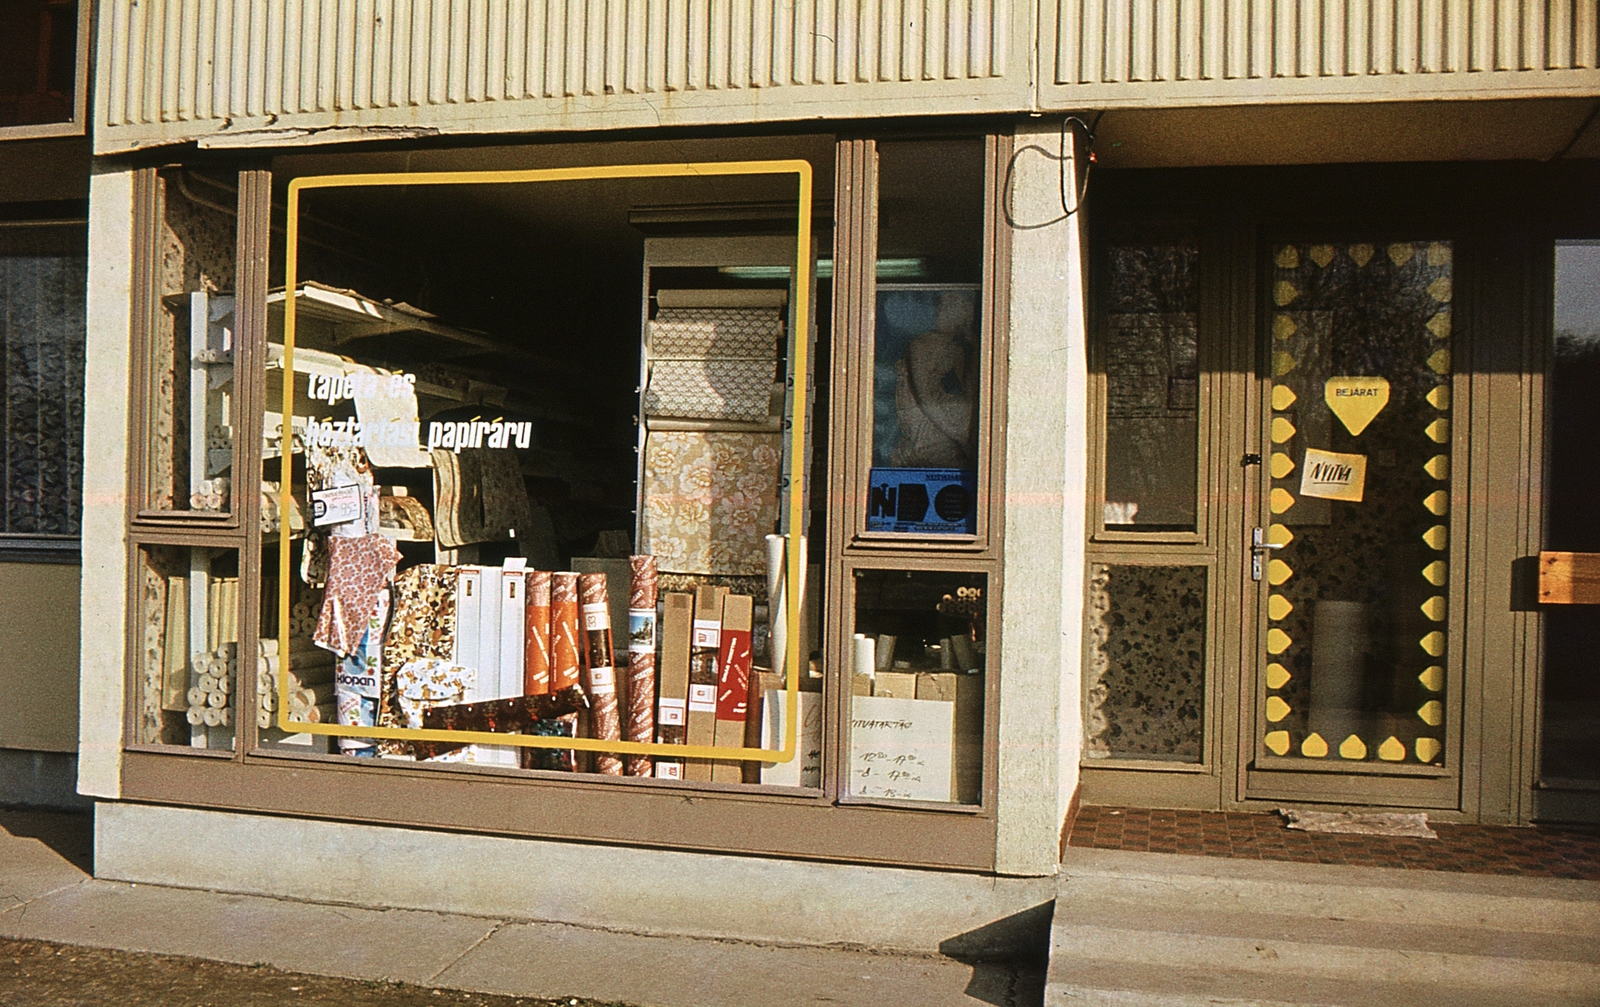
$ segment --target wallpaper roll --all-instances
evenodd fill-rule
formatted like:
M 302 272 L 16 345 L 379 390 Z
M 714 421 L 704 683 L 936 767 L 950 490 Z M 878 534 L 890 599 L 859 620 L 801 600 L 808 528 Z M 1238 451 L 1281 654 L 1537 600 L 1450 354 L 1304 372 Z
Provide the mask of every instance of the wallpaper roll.
M 658 573 L 654 557 L 646 555 L 630 556 L 631 576 L 629 600 L 628 677 L 628 715 L 625 735 L 627 740 L 647 743 L 653 740 L 655 727 L 656 675 L 656 610 L 658 591 Z M 654 762 L 649 756 L 629 755 L 626 761 L 626 776 L 651 776 Z
M 587 646 L 588 690 L 591 697 L 593 734 L 600 740 L 622 740 L 621 725 L 616 692 L 614 651 L 612 643 L 606 575 L 602 573 L 581 574 L 579 581 L 580 600 Z M 596 753 L 595 762 L 596 771 L 604 775 L 623 775 L 622 759 L 613 753 Z
M 580 647 L 578 574 L 574 572 L 558 572 L 551 574 L 550 674 L 550 691 L 557 692 L 579 684 L 580 666 Z
M 551 691 L 551 595 L 552 573 L 529 570 L 526 577 L 526 601 L 524 691 L 525 695 L 545 695 Z

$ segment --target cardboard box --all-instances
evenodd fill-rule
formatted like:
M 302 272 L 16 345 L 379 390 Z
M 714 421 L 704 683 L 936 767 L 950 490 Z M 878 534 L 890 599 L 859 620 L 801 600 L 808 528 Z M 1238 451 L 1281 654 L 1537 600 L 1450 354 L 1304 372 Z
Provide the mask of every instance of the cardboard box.
M 753 598 L 742 595 L 729 595 L 723 603 L 718 666 L 718 685 L 714 744 L 718 747 L 738 748 L 744 746 L 748 706 L 749 684 L 752 658 Z M 712 779 L 717 782 L 743 782 L 743 767 L 740 761 L 718 760 L 714 763 Z
M 694 604 L 693 596 L 686 593 L 667 593 L 662 596 L 663 610 L 661 633 L 662 657 L 658 680 L 658 692 L 656 741 L 666 744 L 684 744 L 687 736 L 687 700 L 689 688 L 690 653 Z M 658 757 L 655 761 L 655 774 L 658 778 L 683 779 L 683 761 Z
M 880 697 L 899 699 L 917 699 L 917 674 L 909 672 L 879 671 L 874 678 L 872 689 L 872 695 Z
M 690 665 L 687 743 L 691 746 L 714 746 L 716 731 L 716 698 L 718 683 L 717 665 L 721 639 L 722 607 L 728 588 L 702 585 L 697 589 L 695 600 L 693 645 L 691 650 Z M 712 780 L 712 761 L 708 759 L 685 759 L 684 780 L 708 782 Z

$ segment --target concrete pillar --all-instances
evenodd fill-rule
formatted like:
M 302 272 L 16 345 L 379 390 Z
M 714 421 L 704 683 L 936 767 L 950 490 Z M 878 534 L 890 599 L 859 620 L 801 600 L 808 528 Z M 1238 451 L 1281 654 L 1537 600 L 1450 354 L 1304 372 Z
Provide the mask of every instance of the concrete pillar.
M 1074 166 L 1069 160 L 1063 196 L 1060 157 L 1075 158 L 1072 133 L 1062 136 L 1058 120 L 1037 119 L 1018 128 L 1010 172 L 1008 225 L 1011 229 L 1009 355 L 1005 445 L 1006 499 L 1001 677 L 998 872 L 1010 874 L 1053 874 L 1063 819 L 1077 786 L 1081 723 L 1079 685 L 1087 435 L 1087 369 L 1082 260 L 1082 214 L 1064 215 L 1062 202 L 1075 208 Z

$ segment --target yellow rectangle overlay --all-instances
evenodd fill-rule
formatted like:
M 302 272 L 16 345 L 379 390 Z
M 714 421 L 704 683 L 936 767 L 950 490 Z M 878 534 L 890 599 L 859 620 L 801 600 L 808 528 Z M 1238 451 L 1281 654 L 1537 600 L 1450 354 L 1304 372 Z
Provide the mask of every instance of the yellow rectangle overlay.
M 294 365 L 300 193 L 305 190 L 334 188 L 514 184 L 612 179 L 775 175 L 796 175 L 798 183 L 794 316 L 794 331 L 801 340 L 810 332 L 811 222 L 813 203 L 813 172 L 808 160 L 772 160 L 600 166 L 528 170 L 356 174 L 309 176 L 290 180 L 287 201 L 283 371 L 283 430 L 292 437 Z M 278 728 L 290 733 L 458 744 L 479 744 L 634 754 L 677 759 L 691 758 L 782 763 L 796 758 L 800 658 L 801 553 L 792 534 L 786 551 L 787 583 L 785 618 L 787 625 L 785 708 L 786 730 L 779 749 L 698 746 L 464 731 L 348 726 L 290 721 L 288 698 L 291 536 L 279 534 L 279 637 Z M 790 419 L 790 457 L 797 460 L 805 457 L 804 389 L 808 388 L 808 354 L 802 350 L 791 355 L 794 389 Z M 803 517 L 803 478 L 792 478 L 782 505 L 791 530 Z M 279 513 L 291 513 L 293 448 L 281 453 Z

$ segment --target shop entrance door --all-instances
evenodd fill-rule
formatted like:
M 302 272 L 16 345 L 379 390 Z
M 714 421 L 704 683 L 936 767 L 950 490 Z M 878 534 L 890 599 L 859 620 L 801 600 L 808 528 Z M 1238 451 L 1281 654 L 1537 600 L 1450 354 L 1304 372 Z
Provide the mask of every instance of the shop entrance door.
M 1458 740 L 1460 565 L 1453 561 L 1454 388 L 1451 242 L 1413 238 L 1337 240 L 1313 235 L 1265 242 L 1261 251 L 1256 373 L 1249 379 L 1254 445 L 1247 448 L 1242 544 L 1243 626 L 1236 779 L 1242 799 L 1445 808 L 1457 806 L 1460 747 Z

